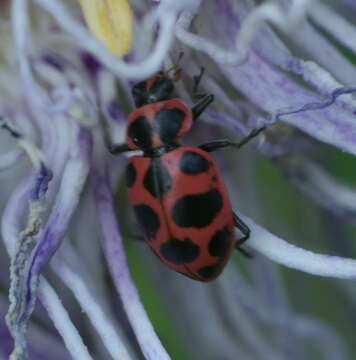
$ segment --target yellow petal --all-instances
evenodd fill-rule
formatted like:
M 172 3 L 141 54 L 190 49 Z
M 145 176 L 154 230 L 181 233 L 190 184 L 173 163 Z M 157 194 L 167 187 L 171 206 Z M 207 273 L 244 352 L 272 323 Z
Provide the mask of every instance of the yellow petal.
M 124 55 L 130 51 L 132 40 L 133 16 L 131 7 L 128 0 L 79 0 L 86 21 L 93 34 L 100 40 L 115 54 L 119 56 Z

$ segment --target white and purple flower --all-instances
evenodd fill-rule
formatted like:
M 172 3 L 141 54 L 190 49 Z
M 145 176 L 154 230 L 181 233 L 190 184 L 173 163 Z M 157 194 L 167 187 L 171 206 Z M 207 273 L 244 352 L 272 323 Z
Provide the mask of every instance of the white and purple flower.
M 328 155 L 344 152 L 356 156 L 356 45 L 355 4 L 352 0 L 329 1 L 286 0 L 264 1 L 241 0 L 117 1 L 66 2 L 59 0 L 13 0 L 0 3 L 0 104 L 1 150 L 0 159 L 2 220 L 1 225 L 2 241 L 0 287 L 0 359 L 23 360 L 189 359 L 317 359 L 345 360 L 354 358 L 356 350 L 348 347 L 346 330 L 355 331 L 353 318 L 356 305 L 355 282 L 342 280 L 356 278 L 356 264 L 351 225 L 356 220 L 356 189 L 341 182 L 328 169 Z M 123 244 L 125 229 L 132 227 L 129 206 L 121 197 L 125 158 L 110 156 L 106 145 L 124 139 L 126 117 L 133 107 L 130 91 L 132 84 L 172 65 L 181 51 L 185 53 L 182 63 L 182 80 L 177 85 L 177 95 L 191 104 L 192 77 L 205 68 L 200 90 L 215 94 L 215 101 L 188 139 L 194 144 L 218 136 L 238 140 L 256 128 L 267 126 L 265 132 L 241 153 L 231 150 L 216 154 L 234 206 L 253 232 L 247 245 L 255 255 L 252 261 L 241 260 L 238 268 L 233 259 L 221 277 L 212 284 L 200 284 L 167 270 L 142 244 Z M 163 325 L 156 322 L 154 327 L 144 307 L 129 268 L 125 248 L 129 248 L 131 262 L 140 261 L 141 283 L 155 283 L 146 292 L 156 291 L 160 299 L 151 311 L 167 311 L 178 335 L 172 337 L 186 346 L 176 351 Z M 256 172 L 256 165 L 267 158 L 298 191 L 298 196 L 282 199 L 283 190 L 269 187 L 267 173 Z M 331 326 L 314 310 L 320 306 L 347 307 L 349 316 L 340 315 L 344 322 Z M 300 222 L 288 223 L 283 211 L 273 210 L 287 200 L 287 209 L 299 212 Z M 287 272 L 275 263 L 310 274 L 335 278 L 325 280 L 323 289 L 312 275 Z M 257 195 L 259 186 L 275 196 L 271 203 Z M 289 241 L 281 239 L 257 223 L 269 228 Z M 312 285 L 324 291 L 323 295 L 314 294 Z M 304 239 L 319 238 L 311 244 Z M 84 25 L 85 19 L 95 36 Z

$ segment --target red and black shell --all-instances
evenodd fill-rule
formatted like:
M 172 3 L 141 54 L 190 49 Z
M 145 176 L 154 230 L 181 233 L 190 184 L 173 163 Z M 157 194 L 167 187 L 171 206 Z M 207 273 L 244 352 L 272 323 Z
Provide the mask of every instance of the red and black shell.
M 194 279 L 202 281 L 210 281 L 214 279 L 221 273 L 233 250 L 236 242 L 233 214 L 226 189 L 214 160 L 208 153 L 197 147 L 181 146 L 158 157 L 133 156 L 130 160 L 127 170 L 127 183 L 129 198 L 133 205 L 138 222 L 144 234 L 144 238 L 161 260 L 170 268 Z
M 126 142 L 130 150 L 140 149 L 144 152 L 142 156 L 135 156 L 130 159 L 126 172 L 128 194 L 138 221 L 147 242 L 162 261 L 172 269 L 199 281 L 211 281 L 221 273 L 233 250 L 236 242 L 233 214 L 226 189 L 214 159 L 205 151 L 197 147 L 180 146 L 178 142 L 179 137 L 190 129 L 192 122 L 192 110 L 181 100 L 175 98 L 146 104 L 137 109 L 128 118 Z M 146 90 L 147 84 L 143 83 L 142 88 Z M 153 86 L 152 80 L 149 85 Z

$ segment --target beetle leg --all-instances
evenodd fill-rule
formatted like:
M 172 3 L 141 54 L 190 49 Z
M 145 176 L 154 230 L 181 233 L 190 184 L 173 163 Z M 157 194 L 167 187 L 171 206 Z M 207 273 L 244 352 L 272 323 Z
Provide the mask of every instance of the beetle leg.
M 247 241 L 250 235 L 250 230 L 248 226 L 234 213 L 233 212 L 234 220 L 234 225 L 242 232 L 243 236 L 242 238 L 238 239 L 236 243 L 235 248 L 242 253 L 245 257 L 250 258 L 254 257 L 250 254 L 250 253 L 241 247 L 241 245 Z
M 203 150 L 207 152 L 212 152 L 226 147 L 233 146 L 236 144 L 227 140 L 215 140 L 213 141 L 199 145 L 198 147 Z
M 173 82 L 180 80 L 181 70 L 179 66 L 180 62 L 184 55 L 184 53 L 185 52 L 181 51 L 178 56 L 176 62 L 172 65 L 173 66 L 164 72 L 162 72 L 162 75 L 168 78 L 170 76 L 168 76 L 171 71 L 174 71 L 173 76 L 171 79 Z
M 244 236 L 240 239 L 237 241 L 237 245 L 239 246 L 243 244 L 249 238 L 250 234 L 250 230 L 248 226 L 234 213 L 233 212 L 234 220 L 234 225 L 242 232 Z
M 261 126 L 263 127 L 253 129 L 249 134 L 238 143 L 234 145 L 235 147 L 240 148 L 250 141 L 251 140 L 257 136 L 263 131 L 266 129 L 266 126 Z
M 214 95 L 212 94 L 208 94 L 203 96 L 191 109 L 193 114 L 193 120 L 196 120 L 207 107 L 214 99 Z
M 226 140 L 217 140 L 202 144 L 198 146 L 200 148 L 205 151 L 210 152 L 227 147 L 232 146 L 230 147 L 240 148 L 250 141 L 252 139 L 260 134 L 265 128 L 266 127 L 260 127 L 262 128 L 257 128 L 251 131 L 249 135 L 248 135 L 243 139 L 240 142 L 236 143 Z
M 198 87 L 205 71 L 204 67 L 201 67 L 200 73 L 196 76 L 193 77 L 193 98 L 197 100 L 198 100 L 191 109 L 193 114 L 193 120 L 196 120 L 200 115 L 206 108 L 214 99 L 214 95 L 212 94 L 199 94 L 198 91 Z
M 130 151 L 133 149 L 130 149 L 126 143 L 121 143 L 119 144 L 112 144 L 108 146 L 108 149 L 111 154 L 120 154 L 124 152 Z
M 194 82 L 193 89 L 193 97 L 197 96 L 198 92 L 198 87 L 203 75 L 205 71 L 205 69 L 206 68 L 202 67 L 201 68 L 199 75 L 195 76 L 193 76 L 193 84 Z

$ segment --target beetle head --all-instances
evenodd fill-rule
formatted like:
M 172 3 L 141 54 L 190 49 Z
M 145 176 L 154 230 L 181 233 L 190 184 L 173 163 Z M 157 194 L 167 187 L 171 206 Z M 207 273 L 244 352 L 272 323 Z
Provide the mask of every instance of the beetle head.
M 140 82 L 135 85 L 132 90 L 133 97 L 137 108 L 142 106 L 160 101 L 171 99 L 174 88 L 173 80 L 169 78 L 163 73 L 159 73 L 144 81 Z

